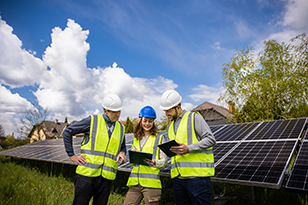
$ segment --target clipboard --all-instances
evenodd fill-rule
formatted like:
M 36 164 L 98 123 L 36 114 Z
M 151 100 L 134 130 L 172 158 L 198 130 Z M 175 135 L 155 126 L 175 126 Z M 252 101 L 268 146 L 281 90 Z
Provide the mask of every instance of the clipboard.
M 146 159 L 146 158 L 151 160 L 152 158 L 152 154 L 144 152 L 135 151 L 129 150 L 129 163 L 136 164 L 144 165 L 149 166 L 144 160 Z
M 171 141 L 166 142 L 159 145 L 158 146 L 168 157 L 172 157 L 176 155 L 176 153 L 170 151 L 170 148 L 173 146 L 179 146 L 179 145 L 175 140 L 171 140 Z

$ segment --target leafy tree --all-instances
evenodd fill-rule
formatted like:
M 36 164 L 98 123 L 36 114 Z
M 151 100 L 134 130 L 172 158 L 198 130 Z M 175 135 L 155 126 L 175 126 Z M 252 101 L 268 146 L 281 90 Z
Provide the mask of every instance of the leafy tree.
M 125 132 L 128 133 L 133 133 L 134 129 L 134 126 L 132 122 L 129 118 L 128 116 L 125 123 Z
M 288 43 L 279 43 L 274 40 L 269 40 L 264 42 L 265 46 L 264 50 L 260 52 L 257 58 L 253 55 L 251 48 L 245 48 L 236 52 L 229 63 L 223 64 L 223 85 L 226 90 L 220 98 L 220 100 L 232 105 L 234 109 L 233 114 L 236 122 L 246 122 L 283 119 L 288 118 L 296 118 L 308 116 L 308 50 L 308 38 L 304 33 L 294 38 Z
M 169 126 L 169 121 L 167 115 L 166 117 L 165 115 L 161 117 L 156 123 L 158 130 L 167 130 L 168 124 Z
M 33 106 L 31 108 L 27 108 L 29 109 L 19 117 L 20 125 L 18 128 L 17 132 L 22 134 L 28 136 L 33 126 L 41 122 L 46 120 L 49 117 L 53 115 L 51 111 L 47 108 L 45 109 L 40 106 L 37 104 L 32 103 Z

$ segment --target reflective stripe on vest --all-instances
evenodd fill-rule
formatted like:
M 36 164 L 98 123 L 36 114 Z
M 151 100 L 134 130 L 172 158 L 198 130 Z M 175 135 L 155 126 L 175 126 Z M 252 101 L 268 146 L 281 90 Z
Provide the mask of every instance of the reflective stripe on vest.
M 117 156 L 121 149 L 121 144 L 124 139 L 124 127 L 118 122 L 115 123 L 115 126 L 110 139 L 108 134 L 107 127 L 106 123 L 102 115 L 95 115 L 91 117 L 91 123 L 89 136 L 89 140 L 86 144 L 82 143 L 81 150 L 81 155 L 86 157 L 87 162 L 83 165 L 78 165 L 75 173 L 82 175 L 91 177 L 102 176 L 107 179 L 114 180 L 116 176 L 118 165 L 116 161 Z
M 214 166 L 214 157 L 212 147 L 209 148 L 201 152 L 193 153 L 188 153 L 184 155 L 177 155 L 171 158 L 171 179 L 178 176 L 185 177 L 193 177 L 214 176 L 215 171 Z M 195 131 L 194 126 L 194 114 L 196 113 L 190 112 L 186 112 L 182 118 L 177 130 L 177 132 L 175 135 L 174 128 L 174 120 L 168 128 L 168 136 L 170 140 L 174 139 L 178 142 L 183 144 L 190 145 L 198 142 Z
M 157 168 L 144 165 L 134 165 L 134 166 L 131 173 L 127 183 L 127 186 L 132 186 L 140 184 L 141 186 L 149 188 L 159 188 L 161 189 L 162 187 L 159 175 L 160 170 Z M 142 152 L 152 153 L 152 159 L 158 160 L 159 159 L 159 155 L 158 144 L 160 144 L 162 140 L 163 135 L 157 134 L 156 137 L 152 135 L 149 136 L 141 149 L 140 142 L 141 141 L 134 138 L 133 142 L 133 146 L 135 146 L 136 147 L 138 151 L 144 151 Z

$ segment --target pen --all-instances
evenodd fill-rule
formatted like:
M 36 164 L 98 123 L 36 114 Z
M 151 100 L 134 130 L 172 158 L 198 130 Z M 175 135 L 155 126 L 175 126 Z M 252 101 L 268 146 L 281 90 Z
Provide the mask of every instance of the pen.
M 135 145 L 132 145 L 133 150 L 136 150 L 137 152 L 137 147 L 136 149 Z

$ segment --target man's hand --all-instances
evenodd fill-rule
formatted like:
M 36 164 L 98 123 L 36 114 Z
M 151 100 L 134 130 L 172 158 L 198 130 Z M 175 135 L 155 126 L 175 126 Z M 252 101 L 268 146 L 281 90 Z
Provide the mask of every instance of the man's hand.
M 76 162 L 80 165 L 82 165 L 86 163 L 86 158 L 83 156 L 78 155 L 74 155 L 69 157 L 71 161 Z
M 117 164 L 121 158 L 120 165 L 124 163 L 126 161 L 126 157 L 124 152 L 120 152 L 117 157 L 117 162 L 116 160 Z
M 177 143 L 181 146 L 173 146 L 170 148 L 170 152 L 171 151 L 177 154 L 178 155 L 183 155 L 189 152 L 189 149 L 187 145 L 181 143 Z

